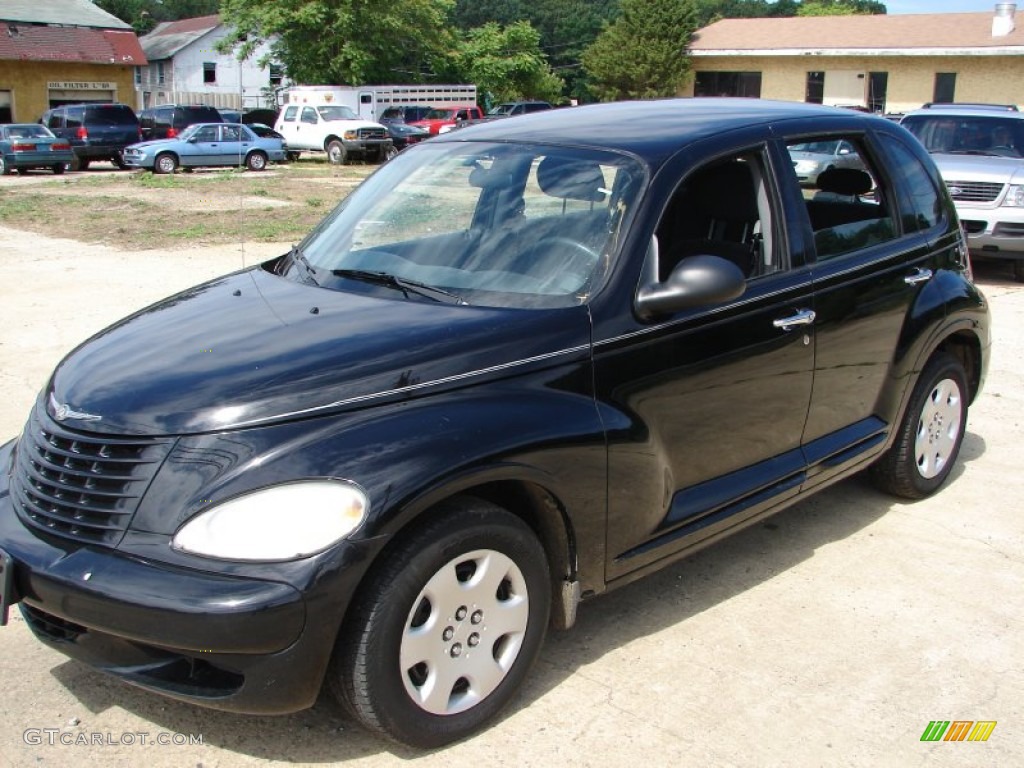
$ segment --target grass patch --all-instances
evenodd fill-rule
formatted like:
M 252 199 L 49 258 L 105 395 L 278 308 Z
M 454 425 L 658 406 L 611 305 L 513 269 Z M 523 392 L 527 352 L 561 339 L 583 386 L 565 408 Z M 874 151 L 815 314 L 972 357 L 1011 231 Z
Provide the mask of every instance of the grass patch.
M 16 183 L 0 185 L 0 220 L 26 230 L 53 236 L 72 235 L 79 240 L 111 245 L 128 251 L 253 241 L 291 242 L 305 235 L 364 178 L 375 169 L 375 165 L 335 166 L 322 162 L 301 162 L 272 168 L 263 174 L 234 170 L 155 175 L 146 171 L 89 176 L 88 172 L 68 174 L 66 180 L 21 187 Z M 275 200 L 292 204 L 268 209 L 262 202 Z

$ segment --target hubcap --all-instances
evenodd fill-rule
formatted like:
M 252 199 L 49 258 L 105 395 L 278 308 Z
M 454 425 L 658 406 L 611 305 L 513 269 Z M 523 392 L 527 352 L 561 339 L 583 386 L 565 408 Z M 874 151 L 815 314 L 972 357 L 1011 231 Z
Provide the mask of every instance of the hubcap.
M 507 555 L 491 550 L 476 550 L 450 561 L 434 574 L 417 597 L 407 619 L 400 647 L 400 665 L 405 689 L 414 702 L 425 711 L 438 715 L 450 715 L 465 711 L 479 703 L 496 689 L 508 673 L 521 650 L 528 622 L 529 603 L 525 579 L 517 565 Z
M 956 382 L 951 379 L 943 379 L 936 384 L 926 401 L 920 417 L 915 442 L 915 458 L 919 473 L 926 479 L 934 478 L 946 467 L 958 439 L 963 406 L 960 390 Z

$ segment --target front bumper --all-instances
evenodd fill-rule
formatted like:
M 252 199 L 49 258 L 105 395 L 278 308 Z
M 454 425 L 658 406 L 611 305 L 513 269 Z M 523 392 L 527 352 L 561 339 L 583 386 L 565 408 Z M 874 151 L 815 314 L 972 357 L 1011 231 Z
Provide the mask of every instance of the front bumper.
M 368 543 L 346 543 L 295 568 L 295 583 L 262 579 L 237 567 L 235 573 L 189 568 L 113 549 L 85 546 L 40 535 L 24 526 L 14 510 L 7 471 L 13 443 L 0 447 L 0 548 L 13 559 L 14 596 L 30 629 L 42 642 L 64 654 L 131 683 L 179 699 L 219 709 L 256 714 L 288 713 L 307 708 L 316 700 L 348 601 L 369 560 Z M 126 542 L 144 542 L 155 534 L 128 534 Z
M 379 154 L 384 152 L 394 144 L 391 138 L 386 139 L 343 139 L 343 144 L 347 153 L 363 155 L 368 154 Z
M 985 208 L 957 204 L 956 208 L 962 225 L 967 233 L 967 243 L 972 257 L 990 257 L 1008 259 L 1024 259 L 1024 208 L 1003 207 Z

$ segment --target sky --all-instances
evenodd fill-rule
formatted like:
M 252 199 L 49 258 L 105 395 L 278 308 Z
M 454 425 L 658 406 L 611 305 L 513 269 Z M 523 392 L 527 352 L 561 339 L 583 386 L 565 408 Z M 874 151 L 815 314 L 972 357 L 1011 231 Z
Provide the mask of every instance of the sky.
M 996 5 L 996 0 L 881 0 L 886 6 L 888 14 L 925 13 L 987 12 L 993 12 Z M 1024 0 L 1017 0 L 1018 12 L 1024 16 Z

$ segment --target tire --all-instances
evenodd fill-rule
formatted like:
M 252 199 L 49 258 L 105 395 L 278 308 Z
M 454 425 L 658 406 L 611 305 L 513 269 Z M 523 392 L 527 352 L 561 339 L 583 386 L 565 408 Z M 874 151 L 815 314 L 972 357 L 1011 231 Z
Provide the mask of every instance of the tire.
M 327 144 L 326 149 L 328 160 L 331 164 L 340 165 L 345 164 L 347 157 L 347 153 L 342 142 L 336 140 L 332 140 Z
M 123 170 L 127 169 L 127 165 L 124 161 L 120 151 L 111 156 L 110 160 L 113 165 L 119 170 Z
M 156 174 L 171 174 L 178 168 L 178 160 L 173 154 L 165 152 L 158 155 L 154 160 L 153 171 Z
M 544 550 L 535 535 L 520 519 L 492 503 L 467 498 L 454 500 L 432 512 L 430 521 L 400 542 L 372 572 L 357 596 L 338 641 L 329 680 L 337 698 L 365 727 L 416 748 L 435 748 L 466 737 L 493 718 L 513 697 L 539 653 L 548 624 L 551 596 L 550 576 Z
M 1018 259 L 1013 262 L 1013 272 L 1015 280 L 1019 282 L 1024 282 L 1024 259 Z
M 924 368 L 916 385 L 895 442 L 871 469 L 872 478 L 881 489 L 895 495 L 911 499 L 921 499 L 933 493 L 945 482 L 958 456 L 965 430 L 969 395 L 965 370 L 960 360 L 945 352 L 935 355 Z
M 265 170 L 267 166 L 267 157 L 263 152 L 255 151 L 249 154 L 245 160 L 245 165 L 248 170 L 256 172 Z
M 300 157 L 300 153 L 296 151 L 288 151 L 287 154 L 287 160 L 290 162 L 297 162 Z
M 11 169 L 2 154 L 0 154 L 0 176 L 7 175 L 11 173 Z
M 400 151 L 392 145 L 393 146 L 388 147 L 380 151 L 379 160 L 382 163 L 386 162 L 394 158 Z
M 65 164 L 56 164 L 52 166 L 52 170 L 55 175 L 63 175 L 65 172 Z
M 90 164 L 90 160 L 86 159 L 77 158 L 77 155 L 75 161 L 73 161 L 71 169 L 77 171 L 83 171 L 87 170 Z

